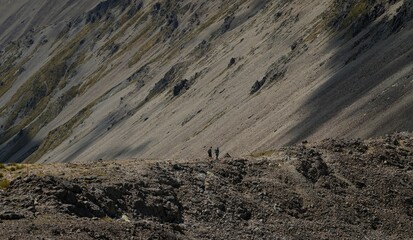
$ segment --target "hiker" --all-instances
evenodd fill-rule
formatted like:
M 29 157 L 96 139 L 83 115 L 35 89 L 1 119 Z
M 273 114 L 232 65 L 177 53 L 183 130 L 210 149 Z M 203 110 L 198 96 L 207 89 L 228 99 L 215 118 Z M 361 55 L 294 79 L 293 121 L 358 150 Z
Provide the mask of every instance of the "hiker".
M 215 150 L 216 160 L 219 160 L 219 151 L 220 151 L 218 146 Z
M 212 154 L 212 148 L 211 146 L 208 150 L 208 155 L 210 159 L 213 157 Z

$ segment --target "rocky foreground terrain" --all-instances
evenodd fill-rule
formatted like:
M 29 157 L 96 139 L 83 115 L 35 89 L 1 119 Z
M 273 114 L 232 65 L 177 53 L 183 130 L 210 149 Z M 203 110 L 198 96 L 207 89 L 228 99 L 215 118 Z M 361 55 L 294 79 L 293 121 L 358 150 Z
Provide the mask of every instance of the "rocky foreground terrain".
M 294 146 L 268 152 L 256 153 L 244 158 L 226 158 L 219 161 L 206 159 L 173 161 L 134 160 L 42 165 L 6 165 L 0 170 L 2 177 L 0 195 L 0 239 L 335 239 L 412 239 L 413 233 L 413 133 L 399 133 L 369 140 L 338 140 L 328 139 L 315 144 L 304 142 Z

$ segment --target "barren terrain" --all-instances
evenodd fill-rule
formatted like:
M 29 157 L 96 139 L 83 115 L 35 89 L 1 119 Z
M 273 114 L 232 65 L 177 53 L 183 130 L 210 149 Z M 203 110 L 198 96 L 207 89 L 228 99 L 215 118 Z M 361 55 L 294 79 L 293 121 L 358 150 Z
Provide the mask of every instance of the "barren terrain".
M 0 0 L 0 239 L 315 239 L 413 239 L 413 90 L 413 4 L 411 0 L 118 0 Z M 207 148 L 221 147 L 220 160 L 206 159 Z
M 384 0 L 364 1 L 318 0 L 314 1 L 224 0 L 201 1 L 179 0 L 166 1 L 130 0 L 15 0 L 0 0 L 0 162 L 63 162 L 125 159 L 129 158 L 180 159 L 200 158 L 208 146 L 220 146 L 227 151 L 237 155 L 243 155 L 298 143 L 304 140 L 318 141 L 330 137 L 366 138 L 395 132 L 413 130 L 412 111 L 413 107 L 412 36 L 413 5 L 409 0 L 390 1 Z
M 0 171 L 12 183 L 0 191 L 0 225 L 1 239 L 396 239 L 411 239 L 413 224 L 413 139 L 412 133 L 400 133 L 368 140 L 340 140 L 328 139 L 314 144 L 305 142 L 294 146 L 266 152 L 254 156 L 230 158 L 223 158 L 218 161 L 207 159 L 168 161 L 138 160 L 36 165 L 10 165 Z

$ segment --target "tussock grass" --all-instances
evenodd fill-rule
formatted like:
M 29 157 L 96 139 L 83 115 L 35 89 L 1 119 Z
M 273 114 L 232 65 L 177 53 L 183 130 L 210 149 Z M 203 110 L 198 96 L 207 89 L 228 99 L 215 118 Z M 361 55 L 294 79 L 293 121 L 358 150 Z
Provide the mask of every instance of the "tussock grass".
M 10 181 L 8 179 L 4 178 L 0 180 L 0 189 L 7 189 L 10 185 Z
M 126 44 L 122 46 L 121 47 L 121 51 L 115 54 L 114 58 L 117 58 L 124 55 L 127 52 L 132 51 L 136 43 L 140 40 L 148 37 L 149 32 L 153 31 L 155 28 L 155 26 L 150 24 L 146 22 L 148 18 L 148 14 L 146 13 L 139 18 L 137 25 L 138 24 L 143 26 L 143 28 L 139 30 L 134 30 L 139 32 L 138 33 L 131 41 L 130 41 Z
M 10 171 L 16 171 L 26 168 L 26 165 L 25 164 L 21 164 L 13 163 L 9 165 L 6 169 Z
M 122 25 L 122 28 L 108 41 L 98 50 L 101 51 L 108 48 L 109 46 L 113 44 L 120 38 L 125 35 L 126 31 L 135 23 L 140 21 L 144 13 L 141 8 L 141 10 L 131 18 L 129 19 L 126 18 L 126 15 L 123 16 L 120 22 L 120 25 Z
M 132 57 L 128 63 L 128 66 L 131 67 L 141 60 L 143 56 L 147 53 L 156 45 L 159 35 L 160 34 L 155 34 L 144 43 L 141 47 Z
M 40 159 L 42 156 L 51 150 L 55 149 L 58 146 L 72 134 L 73 130 L 78 126 L 92 113 L 91 109 L 92 105 L 90 105 L 83 109 L 77 114 L 64 124 L 51 131 L 48 135 L 43 141 L 39 148 L 28 158 L 24 161 L 28 163 L 33 163 Z
M 80 41 L 90 32 L 90 28 L 86 27 L 76 35 L 68 44 L 37 72 L 24 84 L 20 87 L 16 93 L 4 107 L 3 111 L 9 110 L 10 112 L 4 125 L 7 130 L 0 138 L 0 144 L 5 142 L 26 126 L 30 124 L 41 115 L 42 121 L 37 121 L 35 126 L 31 126 L 29 130 L 28 137 L 33 137 L 44 124 L 48 122 L 56 116 L 56 109 L 47 109 L 50 99 L 50 95 L 59 85 L 64 86 L 67 79 L 70 74 L 69 70 L 74 71 L 85 59 L 85 55 L 74 57 L 80 46 Z M 35 101 L 34 107 L 26 108 L 29 101 Z M 70 59 L 75 59 L 70 66 L 66 66 Z M 68 98 L 65 100 L 69 101 L 72 99 Z
M 40 159 L 44 155 L 54 149 L 66 140 L 73 132 L 73 130 L 86 120 L 93 112 L 92 108 L 97 104 L 103 100 L 111 91 L 111 89 L 104 94 L 88 105 L 79 112 L 68 121 L 64 124 L 51 131 L 48 135 L 43 141 L 39 148 L 24 161 L 27 163 L 34 163 Z
M 367 12 L 368 6 L 368 0 L 359 0 L 351 9 L 345 21 L 344 22 L 344 27 L 346 27 L 348 26 L 361 15 L 366 12 Z
M 312 24 L 313 26 L 312 28 L 304 39 L 305 42 L 310 43 L 317 39 L 318 35 L 324 32 L 326 32 L 331 35 L 336 31 L 330 27 L 331 22 L 337 15 L 341 14 L 342 6 L 339 5 L 339 3 L 332 3 L 328 10 L 324 13 Z M 339 26 L 339 30 L 347 28 L 363 14 L 367 12 L 369 8 L 369 4 L 368 0 L 360 0 L 352 5 L 349 11 L 344 18 Z
M 251 155 L 249 156 L 257 158 L 260 157 L 269 157 L 273 155 L 278 151 L 275 150 L 266 150 L 268 151 L 263 151 L 251 153 Z

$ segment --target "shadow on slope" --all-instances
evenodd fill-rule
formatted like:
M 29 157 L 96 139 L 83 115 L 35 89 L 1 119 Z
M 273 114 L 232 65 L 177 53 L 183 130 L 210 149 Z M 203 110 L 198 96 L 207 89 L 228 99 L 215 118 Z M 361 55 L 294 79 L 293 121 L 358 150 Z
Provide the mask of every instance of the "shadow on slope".
M 339 37 L 333 39 L 329 44 L 330 48 L 337 49 L 337 53 L 329 63 L 330 69 L 338 69 L 334 75 L 314 91 L 302 108 L 308 113 L 306 117 L 287 133 L 291 140 L 286 144 L 290 145 L 306 139 L 316 132 L 327 123 L 349 107 L 368 95 L 381 84 L 386 85 L 386 91 L 373 96 L 368 105 L 359 107 L 352 111 L 350 116 L 346 115 L 346 117 L 365 115 L 366 120 L 376 117 L 388 108 L 395 107 L 397 103 L 411 91 L 412 71 L 403 76 L 395 75 L 410 66 L 413 61 L 412 25 L 410 21 L 413 17 L 413 6 L 407 0 L 392 18 L 385 17 L 381 21 L 373 23 L 365 14 L 361 14 Z M 382 134 L 397 131 L 413 131 L 413 123 L 408 118 L 380 120 L 380 124 L 374 128 Z M 412 108 L 406 108 L 400 109 L 399 116 L 412 116 Z M 349 126 L 357 129 L 361 126 Z M 376 6 L 372 7 L 372 11 L 376 10 Z M 335 20 L 340 19 L 345 20 L 339 16 Z M 337 26 L 337 21 L 332 24 Z M 374 130 L 370 135 L 375 135 Z M 372 12 L 366 15 L 371 16 Z
M 19 133 L 14 136 L 9 142 L 4 144 L 5 145 L 0 148 L 0 163 L 7 163 L 11 161 L 12 157 L 14 158 L 14 163 L 20 163 L 24 161 L 27 157 L 37 150 L 40 145 L 40 142 L 33 140 L 30 136 L 29 132 L 25 130 L 20 130 Z M 28 145 L 34 146 L 33 147 L 22 153 L 18 151 L 25 146 Z
M 103 138 L 112 131 L 126 119 L 122 111 L 116 111 L 109 114 L 105 117 L 91 130 L 85 136 L 80 139 L 81 143 L 77 143 L 78 148 L 77 146 L 76 150 L 69 154 L 63 159 L 59 159 L 58 161 L 66 162 L 70 162 L 76 159 L 81 159 L 79 157 L 85 152 L 91 149 L 99 140 Z M 126 153 L 131 154 L 135 156 L 141 154 L 152 142 L 151 138 L 150 140 L 143 141 L 140 145 L 135 148 L 127 147 L 128 148 L 118 147 L 113 147 L 112 149 L 102 152 L 97 159 L 104 158 L 113 158 L 113 159 L 126 154 Z M 119 145 L 118 143 L 114 143 L 113 146 Z M 73 149 L 73 145 L 71 143 L 70 147 Z

